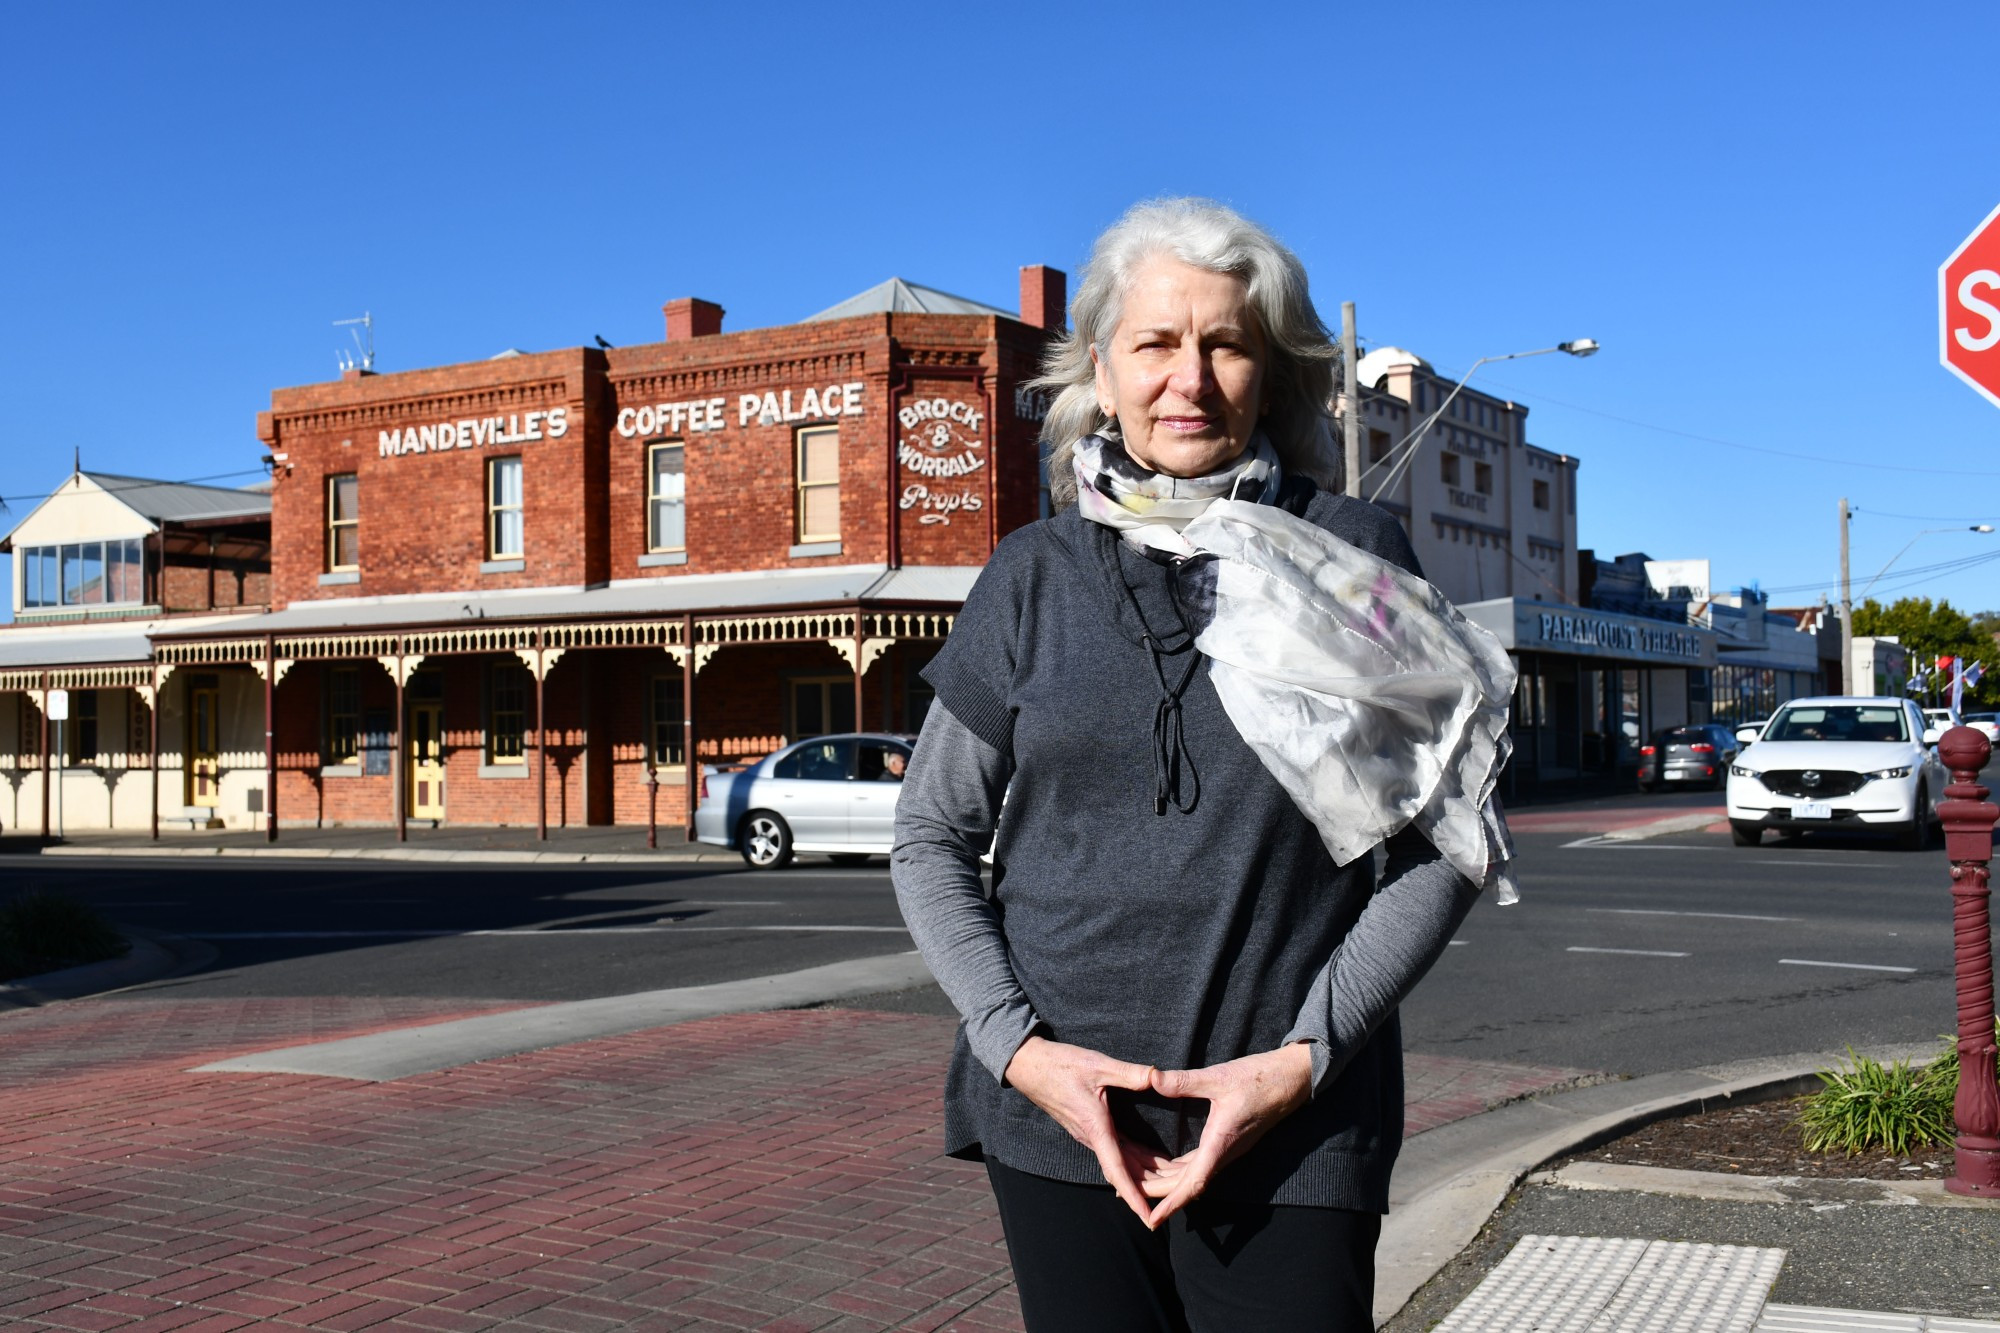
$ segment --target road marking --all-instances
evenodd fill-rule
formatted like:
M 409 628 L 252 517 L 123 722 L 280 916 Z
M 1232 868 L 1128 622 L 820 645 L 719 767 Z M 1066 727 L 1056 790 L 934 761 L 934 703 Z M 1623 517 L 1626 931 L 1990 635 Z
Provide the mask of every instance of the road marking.
M 184 931 L 186 937 L 204 940 L 400 939 L 460 937 L 509 937 L 554 938 L 590 934 L 772 932 L 908 933 L 907 927 L 814 924 L 793 925 L 697 926 L 670 925 L 652 926 L 508 928 L 494 929 L 425 929 L 249 931 Z
M 1778 960 L 1780 964 L 1809 966 L 1906 974 L 1916 973 L 1918 969 L 1910 967 L 1837 962 L 1786 958 Z
M 1581 946 L 1569 946 L 1566 951 L 1576 953 L 1607 954 L 1682 958 L 1692 956 L 1688 953 L 1677 951 L 1661 951 Z
M 1460 939 L 1453 939 L 1448 942 L 1450 947 L 1464 946 L 1470 942 Z
M 1802 920 L 1802 918 L 1745 914 L 1655 909 L 1619 909 L 1589 908 L 1585 911 L 1598 913 L 1661 916 L 1674 916 L 1774 922 L 1792 922 Z
M 1730 849 L 1720 846 L 1690 845 L 1663 843 L 1656 840 L 1613 840 L 1595 834 L 1581 839 L 1560 845 L 1560 849 L 1590 848 L 1597 849 L 1621 849 L 1631 851 L 1655 850 L 1676 851 L 1720 852 Z

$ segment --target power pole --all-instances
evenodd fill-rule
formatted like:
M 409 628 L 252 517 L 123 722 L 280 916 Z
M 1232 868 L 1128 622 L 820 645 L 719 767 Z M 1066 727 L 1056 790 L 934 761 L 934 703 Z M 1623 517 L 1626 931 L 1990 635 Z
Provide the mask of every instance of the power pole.
M 1869 691 L 1856 690 L 1854 683 L 1852 608 L 1849 557 L 1851 515 L 1848 500 L 1843 496 L 1838 503 L 1840 530 L 1840 605 L 1841 611 L 1842 689 L 1845 694 L 1854 695 L 1872 691 L 1874 681 L 1869 680 Z
M 1344 420 L 1344 469 L 1345 495 L 1361 498 L 1360 404 L 1358 394 L 1356 311 L 1354 301 L 1342 302 L 1342 341 Z

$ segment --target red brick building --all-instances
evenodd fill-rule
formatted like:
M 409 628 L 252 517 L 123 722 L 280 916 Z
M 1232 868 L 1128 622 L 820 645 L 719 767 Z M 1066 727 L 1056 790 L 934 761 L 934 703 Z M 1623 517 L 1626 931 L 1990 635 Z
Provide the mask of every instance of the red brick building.
M 999 536 L 1039 516 L 1038 401 L 1023 389 L 1064 309 L 1064 275 L 1038 265 L 1021 271 L 1021 315 L 894 280 L 796 325 L 724 333 L 722 308 L 700 299 L 669 302 L 664 341 L 640 346 L 577 348 L 390 374 L 350 371 L 334 382 L 277 390 L 257 424 L 272 466 L 268 612 L 217 623 L 152 628 L 151 690 L 163 700 L 155 750 L 180 751 L 181 781 L 164 783 L 154 808 L 176 818 L 194 801 L 188 773 L 236 745 L 181 736 L 198 708 L 178 695 L 214 690 L 269 709 L 273 742 L 235 810 L 225 780 L 203 787 L 224 823 L 261 823 L 274 804 L 278 825 L 405 821 L 563 825 L 684 821 L 700 764 L 762 755 L 789 738 L 857 727 L 914 730 L 929 699 L 919 674 Z

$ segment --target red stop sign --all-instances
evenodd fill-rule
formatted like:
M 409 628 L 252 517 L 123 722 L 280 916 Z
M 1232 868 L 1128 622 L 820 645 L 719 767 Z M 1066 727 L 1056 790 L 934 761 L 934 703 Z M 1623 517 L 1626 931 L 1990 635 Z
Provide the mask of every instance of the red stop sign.
M 2000 407 L 2000 207 L 1996 207 L 1939 268 L 1941 359 L 1944 365 L 1992 402 Z

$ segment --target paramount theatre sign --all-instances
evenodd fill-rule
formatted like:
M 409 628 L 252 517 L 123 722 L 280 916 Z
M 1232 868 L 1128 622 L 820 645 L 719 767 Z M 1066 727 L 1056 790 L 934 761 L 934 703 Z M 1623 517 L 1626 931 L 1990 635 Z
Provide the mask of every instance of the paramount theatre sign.
M 1712 632 L 1693 626 L 1520 599 L 1503 599 L 1461 606 L 1464 615 L 1492 631 L 1507 649 L 1514 652 L 1545 652 L 1667 665 L 1710 667 L 1717 663 L 1717 639 Z

